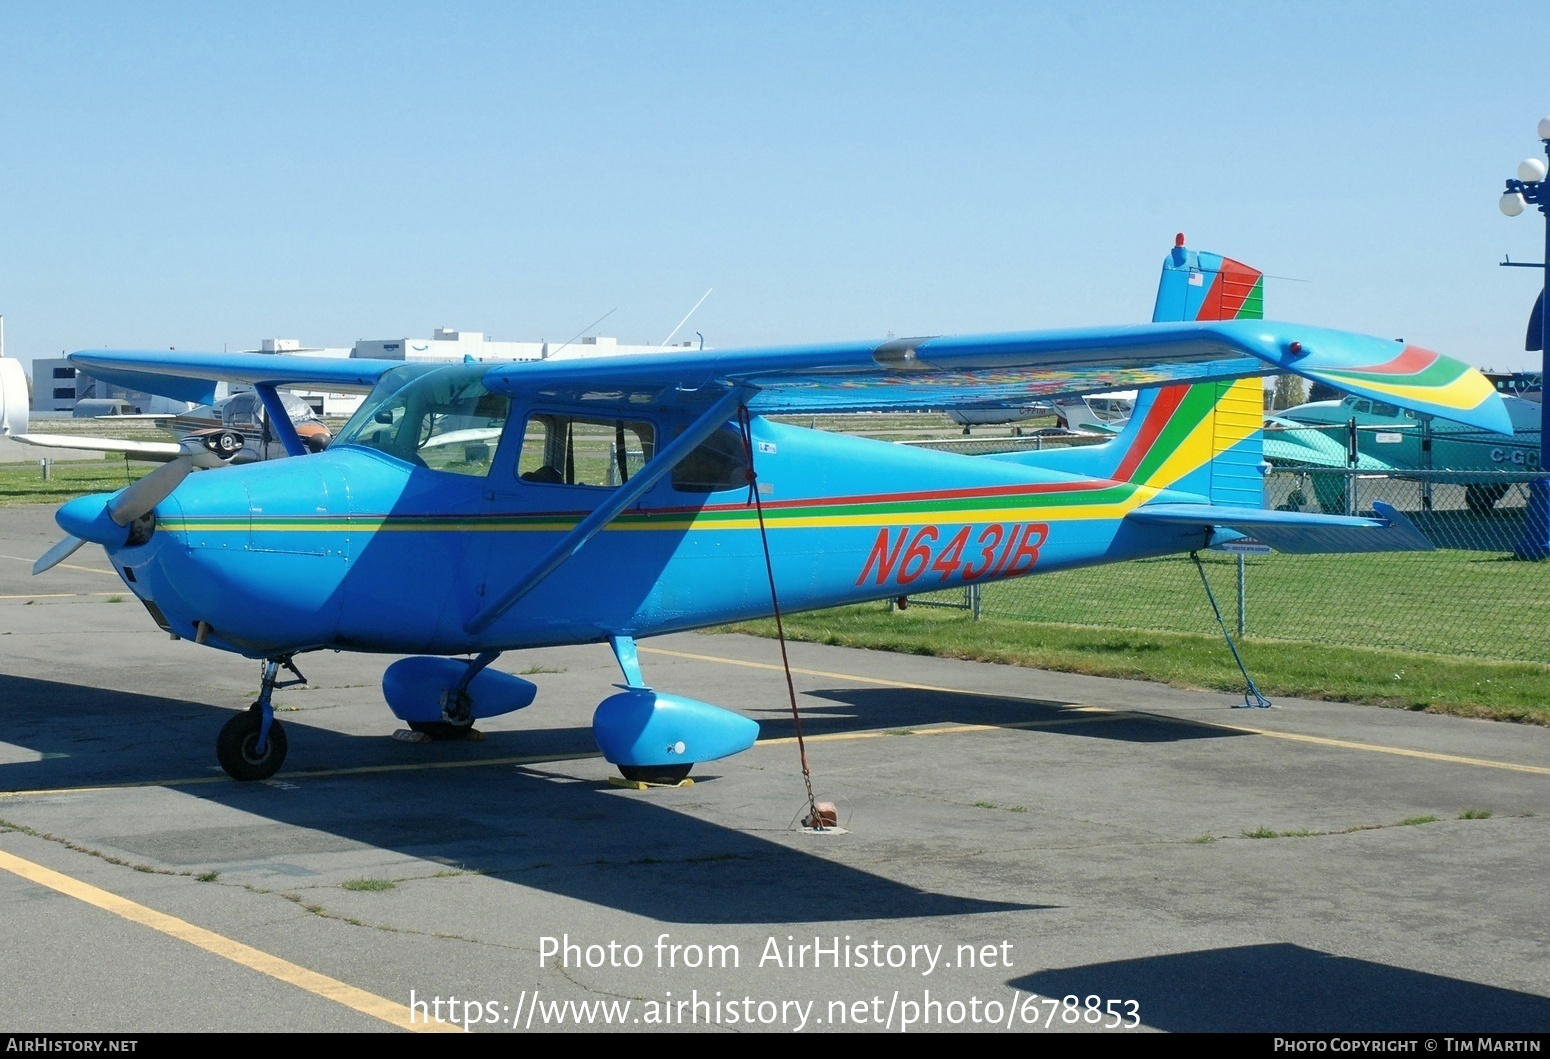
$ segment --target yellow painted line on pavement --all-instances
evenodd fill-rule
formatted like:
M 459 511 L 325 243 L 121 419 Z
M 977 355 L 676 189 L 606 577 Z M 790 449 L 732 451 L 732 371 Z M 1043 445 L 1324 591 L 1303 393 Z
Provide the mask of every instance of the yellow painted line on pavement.
M 877 685 L 956 694 L 965 694 L 1014 701 L 1021 701 L 1064 707 L 1068 704 L 1013 695 L 975 691 L 961 688 L 945 687 L 795 667 L 791 667 L 791 672 L 806 675 Z M 744 667 L 783 672 L 783 666 L 776 664 L 757 662 L 718 656 L 676 651 L 642 646 L 637 648 L 638 652 L 644 654 L 648 653 L 690 660 L 705 661 Z
M 1447 763 L 1507 770 L 1532 774 L 1550 776 L 1550 767 L 1528 765 L 1403 748 L 1263 729 L 1206 722 L 1198 722 L 1217 729 L 1317 745 L 1393 755 Z
M 86 572 L 102 574 L 109 576 L 119 576 L 115 570 L 104 570 L 100 568 L 91 568 L 68 563 L 62 562 L 57 564 L 55 568 L 66 568 Z M 27 558 L 0 554 L 0 559 L 10 559 L 31 564 L 36 563 L 37 557 Z
M 462 1032 L 459 1026 L 416 1017 L 410 1008 L 143 905 L 19 857 L 0 851 L 0 868 L 22 878 L 164 934 L 328 1000 L 403 1029 L 419 1032 Z
M 79 593 L 75 592 L 67 593 L 39 593 L 4 595 L 0 595 L 0 600 L 27 599 L 72 598 L 87 596 L 98 597 L 109 597 L 118 595 L 124 598 L 121 593 L 106 591 Z
M 1226 732 L 1266 737 L 1342 749 L 1385 754 L 1438 762 L 1550 776 L 1550 767 L 1529 765 L 1345 740 L 1156 714 L 1057 703 L 1008 695 L 792 667 L 794 673 L 869 684 L 997 698 L 1009 701 L 1023 701 L 1107 714 L 1104 719 L 1137 718 L 1161 722 L 1204 727 Z M 638 647 L 639 652 L 752 668 L 781 671 L 781 665 L 656 648 Z M 910 734 L 946 734 L 1009 728 L 1042 727 L 1071 721 L 1046 721 L 1042 722 L 1013 722 L 1008 724 L 910 730 Z M 885 732 L 813 737 L 814 739 L 869 738 Z
M 973 724 L 869 730 L 857 732 L 835 733 L 805 736 L 805 742 L 818 742 L 844 741 L 903 736 L 935 736 L 994 731 L 1004 729 L 1043 729 L 1135 718 L 1145 716 L 1122 712 L 1109 713 L 1094 711 L 1093 715 L 1037 721 L 1010 722 L 999 724 Z M 797 743 L 795 736 L 758 740 L 760 746 Z

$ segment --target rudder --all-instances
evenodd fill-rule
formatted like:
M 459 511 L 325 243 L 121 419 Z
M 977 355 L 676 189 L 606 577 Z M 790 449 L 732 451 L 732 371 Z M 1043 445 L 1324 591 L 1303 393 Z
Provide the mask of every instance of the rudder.
M 1122 452 L 1113 477 L 1206 495 L 1213 504 L 1260 507 L 1263 494 L 1262 454 L 1263 382 L 1258 378 L 1162 387 L 1139 394 L 1132 418 L 1115 445 Z M 1187 250 L 1182 233 L 1163 265 L 1152 322 L 1206 321 L 1263 318 L 1263 273 L 1252 267 L 1221 255 Z

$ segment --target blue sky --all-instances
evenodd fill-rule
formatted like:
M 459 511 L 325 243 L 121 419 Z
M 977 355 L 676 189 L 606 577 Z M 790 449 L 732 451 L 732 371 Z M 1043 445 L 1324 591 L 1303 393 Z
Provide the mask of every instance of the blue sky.
M 1550 8 L 1509 12 L 1456 3 L 1134 4 L 370 3 L 96 4 L 9 1 L 0 7 L 0 304 L 8 353 L 26 358 L 88 347 L 247 348 L 270 336 L 329 346 L 458 326 L 504 339 L 564 340 L 612 309 L 600 331 L 633 342 L 659 342 L 708 287 L 716 290 L 689 324 L 716 346 L 1123 323 L 1149 316 L 1158 267 L 1175 234 L 1266 270 L 1268 315 L 1416 341 L 1485 366 L 1526 366 L 1521 335 L 1540 275 L 1496 266 L 1503 256 L 1539 261 L 1545 229 L 1538 214 L 1502 218 L 1495 202 L 1520 159 L 1541 152 L 1534 124 L 1550 110 Z

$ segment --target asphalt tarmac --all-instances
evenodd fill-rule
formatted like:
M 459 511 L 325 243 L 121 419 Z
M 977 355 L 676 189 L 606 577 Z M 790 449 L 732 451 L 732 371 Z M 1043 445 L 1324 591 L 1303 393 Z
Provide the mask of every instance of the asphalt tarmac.
M 806 796 L 775 642 L 721 635 L 681 635 L 643 642 L 641 660 L 653 685 L 737 709 L 761 721 L 765 738 L 746 754 L 696 767 L 693 787 L 619 790 L 590 738 L 590 713 L 620 677 L 605 645 L 513 653 L 497 664 L 540 685 L 532 708 L 481 723 L 482 742 L 402 743 L 377 686 L 388 657 L 321 653 L 298 659 L 310 683 L 276 694 L 291 750 L 284 770 L 262 784 L 229 781 L 213 761 L 216 731 L 257 693 L 259 665 L 161 634 L 92 546 L 37 580 L 29 565 L 59 537 L 45 507 L 0 510 L 0 982 L 0 1028 L 28 1032 L 469 1029 L 475 1032 L 628 1030 L 1131 1032 L 1162 1031 L 1512 1033 L 1550 1028 L 1550 922 L 1543 897 L 1550 842 L 1550 730 L 1292 699 L 1269 711 L 1233 709 L 1233 697 L 1146 684 L 798 644 L 790 649 L 816 796 L 838 804 L 842 832 L 800 831 Z

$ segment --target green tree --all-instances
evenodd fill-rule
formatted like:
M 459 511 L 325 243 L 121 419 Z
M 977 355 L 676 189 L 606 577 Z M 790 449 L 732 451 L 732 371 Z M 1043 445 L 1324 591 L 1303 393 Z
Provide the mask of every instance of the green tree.
M 1273 410 L 1287 409 L 1304 403 L 1306 399 L 1303 379 L 1297 375 L 1283 374 L 1276 377 L 1272 406 Z

